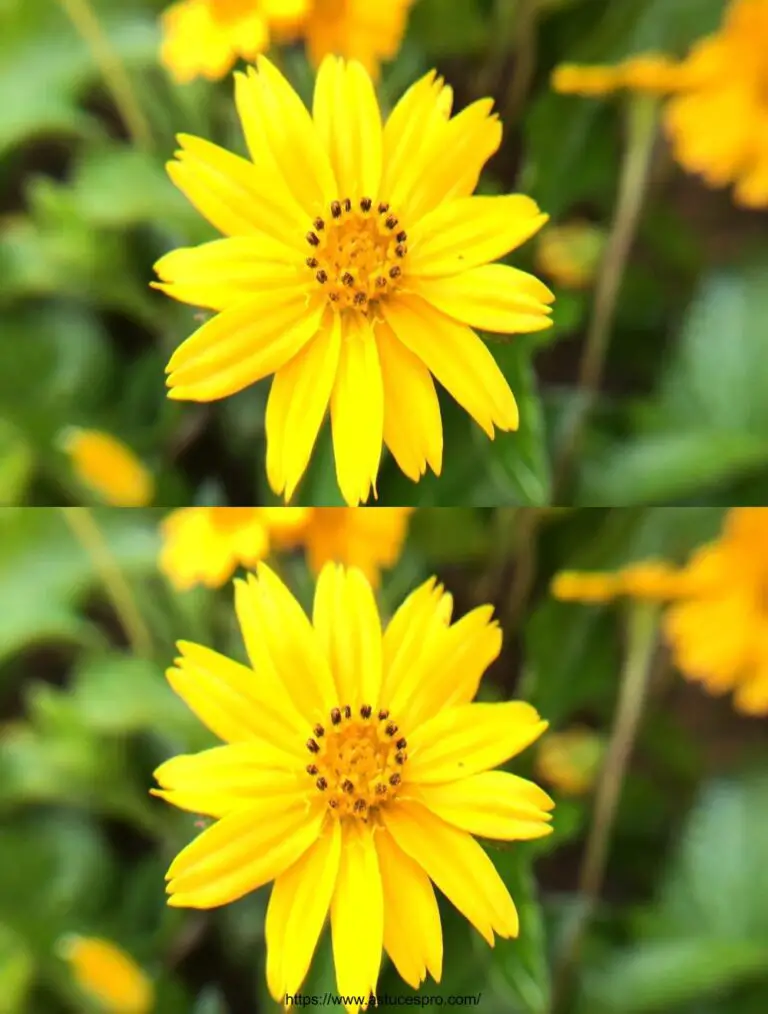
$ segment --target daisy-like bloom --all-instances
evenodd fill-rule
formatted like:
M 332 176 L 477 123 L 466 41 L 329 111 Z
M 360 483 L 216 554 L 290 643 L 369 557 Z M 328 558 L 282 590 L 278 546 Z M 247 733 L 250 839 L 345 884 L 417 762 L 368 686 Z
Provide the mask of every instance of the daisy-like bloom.
M 311 0 L 180 0 L 165 11 L 162 18 L 163 38 L 160 59 L 179 83 L 186 83 L 199 76 L 214 80 L 223 77 L 240 58 L 251 60 L 268 48 L 273 32 L 279 35 L 293 32 L 300 26 L 309 9 Z
M 576 796 L 588 793 L 594 785 L 604 754 L 604 740 L 590 729 L 574 727 L 563 731 L 547 733 L 539 742 L 536 753 L 536 775 L 564 795 Z
M 73 935 L 65 938 L 60 942 L 59 949 L 61 956 L 68 964 L 78 988 L 108 1014 L 148 1014 L 154 1005 L 154 988 L 151 981 L 133 958 L 115 944 L 107 940 Z
M 307 516 L 303 525 L 285 524 L 281 516 L 292 508 L 272 508 L 270 528 L 274 546 L 278 548 L 287 548 L 298 545 L 304 545 L 311 569 L 318 575 L 325 563 L 331 561 L 354 566 L 361 569 L 373 586 L 378 584 L 380 570 L 393 566 L 399 558 L 406 535 L 409 517 L 414 508 L 315 508 L 306 512 Z
M 160 568 L 178 589 L 184 590 L 198 584 L 220 588 L 240 566 L 251 567 L 271 551 L 305 546 L 310 566 L 318 574 L 325 562 L 332 561 L 353 565 L 362 570 L 373 584 L 378 584 L 379 569 L 391 567 L 399 557 L 405 537 L 411 508 L 181 508 L 167 517 L 162 526 L 163 544 L 160 559 Z
M 384 442 L 408 477 L 417 482 L 429 466 L 440 473 L 443 447 L 440 410 L 433 375 L 493 438 L 495 429 L 516 430 L 519 415 L 513 395 L 489 350 L 471 328 L 502 332 L 536 331 L 550 326 L 551 293 L 538 279 L 512 267 L 491 263 L 533 235 L 547 219 L 526 196 L 472 196 L 485 161 L 498 149 L 502 130 L 489 99 L 478 101 L 451 119 L 452 92 L 433 71 L 409 89 L 383 125 L 372 81 L 360 63 L 326 57 L 317 76 L 312 116 L 274 65 L 260 56 L 257 69 L 236 76 L 236 99 L 252 162 L 195 137 L 180 136 L 181 149 L 168 168 L 173 181 L 226 238 L 168 254 L 156 266 L 161 289 L 174 298 L 218 312 L 176 350 L 168 366 L 170 398 L 205 402 L 227 397 L 274 373 L 266 414 L 267 472 L 272 488 L 289 502 L 306 468 L 329 406 L 338 482 L 347 504 L 365 503 L 376 480 Z
M 663 618 L 663 628 L 677 667 L 689 679 L 700 682 L 712 695 L 733 692 L 735 707 L 746 714 L 768 715 L 768 508 L 737 508 L 729 511 L 721 537 L 697 550 L 685 566 L 677 569 L 661 564 L 639 565 L 617 574 L 559 574 L 552 588 L 556 597 L 596 602 L 622 595 L 670 601 Z
M 359 61 L 373 77 L 377 76 L 380 62 L 391 60 L 397 53 L 405 31 L 409 10 L 415 0 L 389 0 L 385 3 L 374 3 L 369 0 L 313 0 L 302 30 L 310 60 L 318 67 L 325 55 L 334 54 Z
M 319 576 L 311 622 L 274 573 L 262 564 L 247 581 L 236 581 L 235 605 L 251 665 L 246 667 L 199 645 L 181 642 L 175 667 L 167 673 L 172 687 L 226 745 L 167 761 L 156 771 L 160 797 L 183 809 L 213 817 L 216 822 L 180 852 L 168 871 L 169 905 L 205 909 L 220 907 L 274 880 L 266 917 L 267 977 L 270 993 L 278 1001 L 300 989 L 329 911 L 338 990 L 355 1012 L 375 990 L 384 948 L 404 980 L 417 989 L 428 974 L 441 978 L 442 935 L 433 882 L 488 941 L 518 934 L 518 915 L 505 886 L 474 834 L 498 840 L 533 839 L 548 834 L 552 801 L 538 786 L 510 773 L 490 770 L 530 745 L 547 726 L 526 702 L 472 703 L 484 670 L 501 650 L 501 632 L 489 607 L 480 607 L 451 625 L 452 598 L 432 579 L 413 592 L 398 609 L 383 633 L 372 590 L 361 571 L 328 563 Z
M 768 206 L 768 50 L 765 41 L 768 36 L 768 0 L 732 0 L 720 31 L 699 41 L 684 60 L 678 63 L 655 55 L 637 57 L 615 68 L 564 66 L 557 69 L 552 83 L 558 91 L 598 96 L 622 87 L 670 96 L 665 112 L 665 125 L 676 159 L 687 171 L 701 175 L 710 186 L 717 187 L 733 184 L 736 202 L 749 207 Z
M 112 506 L 139 507 L 149 504 L 154 497 L 154 481 L 151 473 L 127 446 L 112 435 L 104 432 L 72 427 L 64 433 L 61 440 L 61 447 L 70 459 L 73 470 L 78 480 L 102 501 Z

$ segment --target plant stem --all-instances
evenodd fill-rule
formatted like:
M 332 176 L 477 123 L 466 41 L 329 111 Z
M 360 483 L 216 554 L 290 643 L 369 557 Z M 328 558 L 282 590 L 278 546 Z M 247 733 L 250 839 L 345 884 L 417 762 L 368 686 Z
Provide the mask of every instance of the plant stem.
M 148 152 L 153 148 L 151 129 L 134 91 L 128 74 L 122 61 L 99 22 L 98 17 L 89 0 L 59 0 L 64 11 L 83 40 L 89 47 L 128 131 L 137 147 Z
M 606 357 L 619 295 L 629 256 L 636 234 L 648 183 L 657 129 L 658 99 L 640 94 L 631 98 L 628 110 L 627 137 L 613 221 L 596 282 L 592 314 L 578 371 L 578 395 L 573 417 L 569 424 L 554 468 L 553 497 L 554 503 L 568 481 L 575 458 L 579 453 L 584 427 L 602 382 Z
M 135 601 L 133 594 L 121 570 L 100 530 L 90 509 L 83 507 L 61 507 L 61 511 L 70 529 L 91 560 L 101 580 L 134 652 L 138 656 L 148 658 L 152 656 L 152 639 Z
M 578 962 L 585 933 L 602 888 L 614 825 L 629 762 L 636 739 L 648 690 L 654 654 L 656 650 L 659 606 L 653 603 L 635 602 L 630 605 L 627 628 L 627 648 L 612 731 L 597 787 L 592 821 L 586 845 L 579 878 L 580 907 L 565 941 L 554 975 L 552 1012 L 560 1011 L 567 996 L 573 972 Z

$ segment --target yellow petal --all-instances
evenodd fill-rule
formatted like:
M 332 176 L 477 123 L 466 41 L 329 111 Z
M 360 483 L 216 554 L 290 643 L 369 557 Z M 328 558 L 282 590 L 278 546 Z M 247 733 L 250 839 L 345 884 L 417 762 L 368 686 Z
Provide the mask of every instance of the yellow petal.
M 247 75 L 236 74 L 236 100 L 250 152 L 255 164 L 263 162 L 275 175 L 284 179 L 294 200 L 307 217 L 307 225 L 336 195 L 336 184 L 328 157 L 308 111 L 287 80 L 266 57 L 260 56 L 257 61 L 258 70 L 249 67 Z
M 498 657 L 502 642 L 501 630 L 496 622 L 492 622 L 493 609 L 490 605 L 474 609 L 448 628 L 437 628 L 431 641 L 412 662 L 398 692 L 392 699 L 392 708 L 411 729 L 439 711 L 457 704 L 466 704 L 473 699 L 485 670 Z
M 445 202 L 457 197 L 468 196 L 474 191 L 485 163 L 500 147 L 502 136 L 502 128 L 497 115 L 492 115 L 493 99 L 483 99 L 470 105 L 444 125 L 443 131 L 436 134 L 431 152 L 425 154 L 427 168 L 414 188 L 407 204 L 407 213 L 409 220 L 415 221 Z
M 513 701 L 498 704 L 478 703 L 460 705 L 443 710 L 408 735 L 408 780 L 419 783 L 436 783 L 462 778 L 497 766 L 519 753 L 538 738 L 547 727 L 533 707 L 525 702 Z
M 400 699 L 406 702 L 411 690 L 410 677 L 436 640 L 440 640 L 450 622 L 453 602 L 452 597 L 434 578 L 430 578 L 408 596 L 395 612 L 386 629 L 383 640 L 383 675 L 381 701 L 383 707 L 392 708 L 394 700 Z
M 132 957 L 111 941 L 96 938 L 71 935 L 61 939 L 60 954 L 69 965 L 74 979 L 82 990 L 95 1000 L 99 1008 L 114 1014 L 149 1014 L 154 1006 L 154 987 L 152 982 Z
M 286 995 L 293 995 L 299 990 L 306 976 L 327 915 L 336 884 L 341 852 L 341 827 L 337 820 L 327 820 L 321 837 L 296 862 L 277 878 L 273 887 L 267 911 L 265 930 L 267 950 L 267 980 L 270 992 L 276 1001 L 282 1003 Z
M 402 978 L 414 989 L 418 989 L 426 977 L 427 971 L 439 982 L 442 974 L 443 945 L 440 915 L 432 884 L 423 869 L 403 851 L 388 832 L 382 828 L 374 837 L 382 880 L 384 901 L 384 946 Z
M 470 328 L 454 321 L 417 296 L 401 295 L 382 306 L 385 318 L 401 342 L 422 361 L 437 379 L 490 437 L 494 438 L 494 425 L 503 430 L 516 430 L 519 424 L 519 414 L 513 394 L 489 350 Z
M 208 141 L 188 135 L 178 135 L 182 150 L 177 153 L 177 161 L 168 163 L 167 169 L 173 181 L 202 215 L 225 235 L 266 234 L 277 240 L 294 244 L 299 253 L 304 250 L 305 220 L 296 206 L 281 198 L 270 175 L 259 171 L 252 163 Z
M 552 830 L 549 811 L 555 806 L 546 793 L 533 783 L 509 773 L 498 771 L 490 771 L 445 784 L 419 786 L 416 798 L 442 820 L 472 834 L 500 840 L 530 840 L 550 834 Z
M 210 587 L 220 587 L 231 575 L 238 565 L 254 566 L 269 550 L 268 530 L 257 508 L 181 508 L 168 515 L 162 523 L 163 545 L 159 562 L 160 568 L 176 588 L 184 590 L 200 583 Z M 222 511 L 230 515 L 232 511 L 239 512 L 237 517 L 246 519 L 239 525 L 221 525 Z
M 296 752 L 288 749 L 301 740 L 292 738 L 286 740 L 286 749 L 264 741 L 257 743 L 243 743 L 210 749 L 194 755 L 179 755 L 162 764 L 155 772 L 155 777 L 163 791 L 153 790 L 153 794 L 182 809 L 215 817 L 221 817 L 239 807 L 253 802 L 255 798 L 281 796 L 284 800 L 306 792 L 306 776 Z
M 238 899 L 280 875 L 302 855 L 318 838 L 327 810 L 323 804 L 309 810 L 305 799 L 295 803 L 291 796 L 284 800 L 277 798 L 260 801 L 227 815 L 202 833 L 176 857 L 169 870 L 168 877 L 169 906 L 206 909 L 216 907 Z
M 446 115 L 442 101 L 444 95 L 450 95 L 450 89 L 446 88 L 443 79 L 438 77 L 435 71 L 430 71 L 407 90 L 396 104 L 386 122 L 383 135 L 384 165 L 382 180 L 382 196 L 386 199 L 391 199 L 394 188 L 401 179 L 409 163 L 417 154 L 424 142 L 425 134 L 425 125 L 438 116 L 444 122 L 450 114 L 450 106 Z
M 505 886 L 487 855 L 470 835 L 447 824 L 417 802 L 402 801 L 382 811 L 383 823 L 401 849 L 423 868 L 436 885 L 493 947 L 495 933 L 502 937 L 516 937 L 520 929 L 517 912 Z
M 409 239 L 408 274 L 430 277 L 456 274 L 498 259 L 517 247 L 537 232 L 548 220 L 531 198 L 521 195 L 479 196 L 461 198 L 440 205 L 408 230 Z
M 443 313 L 463 323 L 482 330 L 504 333 L 520 333 L 544 330 L 552 325 L 548 303 L 554 299 L 553 294 L 533 276 L 506 265 L 488 264 L 448 278 L 418 278 L 413 281 L 413 290 Z
M 70 457 L 74 471 L 80 481 L 98 495 L 101 500 L 113 506 L 132 507 L 142 507 L 150 503 L 154 495 L 154 480 L 150 472 L 126 445 L 108 433 L 72 427 L 65 431 L 62 442 L 62 448 Z
M 306 469 L 329 403 L 337 372 L 341 346 L 341 320 L 339 314 L 327 314 L 317 335 L 291 360 L 277 372 L 272 383 L 266 411 L 267 455 L 267 472 L 271 488 L 279 495 L 284 493 L 286 501 L 290 501 Z
M 367 196 L 373 200 L 378 196 L 382 169 L 382 126 L 379 106 L 371 79 L 361 64 L 354 62 L 347 63 L 330 55 L 324 59 L 318 72 L 314 96 L 313 113 L 318 132 L 331 159 L 338 186 L 337 196 L 342 199 L 349 197 L 353 199 Z
M 252 739 L 269 742 L 279 747 L 293 738 L 297 725 L 297 717 L 288 702 L 280 698 L 265 681 L 259 681 L 251 670 L 206 647 L 187 642 L 179 642 L 177 646 L 182 654 L 176 661 L 176 667 L 168 670 L 167 677 L 174 690 L 203 722 L 219 737 L 230 743 Z
M 319 640 L 302 608 L 282 581 L 265 564 L 259 563 L 257 571 L 258 578 L 249 574 L 247 582 L 236 581 L 236 610 L 250 660 L 257 674 L 275 674 L 280 680 L 297 710 L 305 719 L 309 729 L 338 703 L 330 669 Z
M 622 87 L 624 83 L 620 66 L 615 66 L 562 64 L 557 67 L 552 76 L 552 87 L 554 91 L 563 94 L 574 94 L 591 97 L 604 96 Z
M 267 236 L 246 236 L 218 240 L 192 248 L 180 248 L 164 256 L 154 267 L 162 282 L 152 284 L 173 298 L 197 306 L 220 310 L 247 300 L 261 289 L 273 291 L 282 287 L 295 288 L 303 281 L 296 253 L 287 246 Z
M 383 907 L 383 888 L 371 829 L 361 826 L 360 821 L 351 821 L 343 827 L 344 841 L 336 886 L 331 907 L 332 941 L 338 993 L 343 997 L 367 997 L 375 993 L 382 955 L 384 914 Z M 344 1004 L 351 1014 L 355 1014 L 362 1004 L 351 1002 Z
M 309 307 L 305 306 L 303 286 L 273 292 L 265 291 L 221 313 L 206 323 L 177 349 L 168 366 L 169 397 L 183 400 L 212 401 L 240 391 L 278 370 L 294 357 L 318 331 L 324 308 L 319 302 Z
M 375 330 L 384 387 L 384 440 L 403 472 L 414 481 L 418 481 L 429 465 L 438 476 L 442 469 L 443 435 L 440 407 L 432 378 L 424 364 L 397 339 L 388 324 L 380 323 Z
M 381 682 L 382 658 L 382 635 L 377 605 L 370 584 L 360 570 L 329 563 L 324 566 L 317 583 L 314 601 L 313 623 L 330 664 L 337 690 L 337 703 L 341 706 L 349 704 L 355 712 L 364 704 L 377 709 Z
M 382 448 L 384 410 L 382 377 L 376 342 L 370 326 L 361 315 L 355 314 L 345 320 L 339 366 L 331 401 L 331 419 L 337 478 L 341 492 L 350 507 L 366 501 L 373 486 L 374 496 Z

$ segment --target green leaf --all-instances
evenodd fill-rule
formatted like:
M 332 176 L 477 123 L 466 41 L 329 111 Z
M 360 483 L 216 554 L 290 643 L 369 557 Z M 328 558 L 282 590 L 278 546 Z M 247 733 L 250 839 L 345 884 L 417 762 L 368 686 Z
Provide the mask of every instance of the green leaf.
M 31 449 L 19 431 L 0 417 L 0 506 L 11 506 L 19 503 L 23 497 L 31 477 L 34 464 L 34 457 Z
M 80 617 L 76 607 L 81 596 L 98 582 L 99 577 L 90 558 L 75 540 L 59 510 L 7 508 L 0 512 L 0 598 L 4 602 L 0 614 L 0 660 L 28 645 L 44 639 L 55 638 L 78 641 L 93 640 L 92 628 Z M 129 574 L 154 572 L 159 537 L 144 512 L 113 508 L 93 511 L 116 562 Z
M 666 1014 L 674 1005 L 693 1001 L 766 975 L 768 964 L 768 944 L 758 944 L 748 940 L 738 941 L 701 938 L 695 939 L 667 940 L 640 944 L 611 961 L 603 972 L 588 979 L 578 1014 Z
M 6 926 L 0 923 L 0 1007 L 4 1014 L 22 1014 L 26 1008 L 26 1000 L 32 984 L 35 970 L 34 960 L 24 942 Z

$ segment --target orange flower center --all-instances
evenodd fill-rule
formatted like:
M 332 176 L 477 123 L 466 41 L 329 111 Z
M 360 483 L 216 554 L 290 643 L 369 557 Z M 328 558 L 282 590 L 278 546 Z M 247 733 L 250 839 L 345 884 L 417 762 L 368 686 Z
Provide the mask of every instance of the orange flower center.
M 376 203 L 365 197 L 355 204 L 349 198 L 331 203 L 329 218 L 318 217 L 306 238 L 312 250 L 305 263 L 312 272 L 316 283 L 325 291 L 332 306 L 337 309 L 355 309 L 366 313 L 370 303 L 385 297 L 401 284 L 404 258 L 407 254 L 407 233 L 387 203 Z
M 317 790 L 325 796 L 331 813 L 338 817 L 353 817 L 367 821 L 371 812 L 395 796 L 402 782 L 402 772 L 407 759 L 407 741 L 385 709 L 375 714 L 370 706 L 364 704 L 356 713 L 347 705 L 330 711 L 330 725 L 317 725 L 306 745 L 313 758 L 306 769 Z

